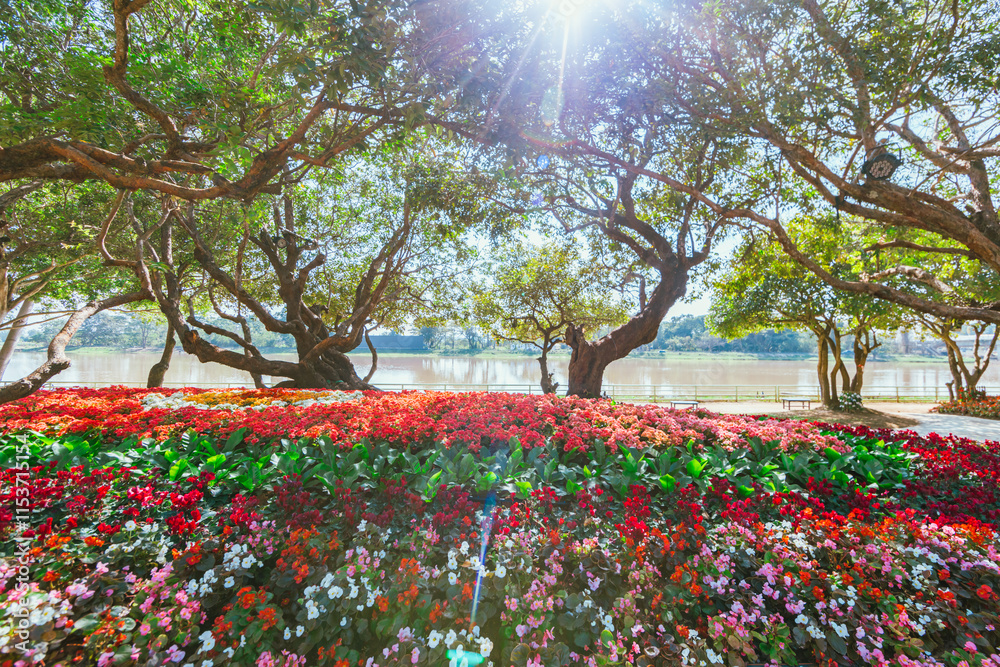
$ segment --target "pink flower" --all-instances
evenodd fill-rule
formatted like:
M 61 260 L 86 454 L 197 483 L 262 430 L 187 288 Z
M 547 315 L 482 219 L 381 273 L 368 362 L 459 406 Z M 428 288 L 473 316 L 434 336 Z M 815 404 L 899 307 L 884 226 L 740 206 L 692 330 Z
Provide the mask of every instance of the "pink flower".
M 151 630 L 151 628 L 149 624 L 143 623 L 144 624 L 140 625 L 139 631 L 142 636 L 146 636 Z
M 104 667 L 109 664 L 112 660 L 114 656 L 113 652 L 108 651 L 101 654 L 98 660 L 98 667 Z

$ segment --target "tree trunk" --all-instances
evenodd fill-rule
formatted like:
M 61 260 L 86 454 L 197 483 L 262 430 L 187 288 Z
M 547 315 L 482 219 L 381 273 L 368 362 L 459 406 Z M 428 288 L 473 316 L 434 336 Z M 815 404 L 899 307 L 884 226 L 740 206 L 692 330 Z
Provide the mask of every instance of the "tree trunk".
M 868 356 L 876 349 L 882 345 L 878 342 L 877 335 L 873 332 L 865 330 L 863 342 L 857 330 L 855 333 L 854 344 L 854 354 L 855 374 L 850 386 L 850 391 L 857 394 L 861 394 L 864 383 L 864 371 Z
M 11 324 L 3 345 L 0 349 L 0 381 L 2 379 L 11 359 L 17 343 L 25 327 L 27 318 L 30 314 L 33 308 L 34 302 L 32 298 L 27 298 L 22 302 L 17 315 Z
M 611 362 L 625 357 L 633 350 L 656 339 L 660 323 L 672 305 L 685 295 L 688 276 L 686 267 L 676 264 L 660 272 L 661 279 L 640 312 L 628 322 L 595 341 L 586 340 L 584 330 L 574 325 L 568 325 L 565 341 L 573 350 L 569 366 L 569 383 L 567 395 L 594 398 L 601 397 L 604 371 Z
M 6 403 L 24 398 L 41 388 L 47 381 L 70 366 L 71 362 L 65 354 L 66 346 L 83 323 L 94 314 L 104 310 L 147 299 L 150 296 L 142 292 L 135 292 L 88 303 L 71 315 L 64 326 L 53 338 L 48 348 L 47 360 L 33 372 L 23 378 L 0 388 L 0 404 Z
M 170 363 L 175 344 L 174 329 L 168 322 L 168 326 L 163 350 L 160 360 L 152 366 L 149 372 L 147 382 L 147 388 L 162 387 L 165 374 L 169 368 Z
M 829 406 L 831 401 L 830 377 L 828 372 L 829 368 L 829 330 L 825 328 L 814 332 L 817 336 L 818 359 L 817 366 L 817 371 L 820 388 L 820 399 L 824 406 Z
M 363 380 L 364 383 L 369 383 L 377 370 L 378 362 L 378 356 L 377 351 L 370 338 L 368 331 L 366 327 L 364 334 L 364 338 L 372 356 L 372 363 L 370 368 Z
M 549 341 L 544 341 L 541 352 L 541 356 L 537 358 L 540 366 L 541 374 L 541 388 L 544 394 L 555 394 L 559 384 L 553 381 L 553 373 L 549 372 L 547 362 L 547 355 L 554 345 L 554 343 Z

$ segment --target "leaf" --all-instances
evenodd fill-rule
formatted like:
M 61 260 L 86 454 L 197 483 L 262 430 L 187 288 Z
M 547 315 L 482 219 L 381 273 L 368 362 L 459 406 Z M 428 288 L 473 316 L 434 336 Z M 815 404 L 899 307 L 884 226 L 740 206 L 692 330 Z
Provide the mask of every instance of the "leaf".
M 686 464 L 686 469 L 689 475 L 693 478 L 698 479 L 705 467 L 705 463 L 696 458 L 691 460 Z
M 677 485 L 677 481 L 672 475 L 668 474 L 664 474 L 659 477 L 659 482 L 662 488 L 668 493 L 673 492 Z
M 830 645 L 835 650 L 842 655 L 846 655 L 848 651 L 847 645 L 844 639 L 837 635 L 833 629 L 827 631 L 826 638 Z
M 205 461 L 210 468 L 211 472 L 215 472 L 225 463 L 226 459 L 226 455 L 221 453 L 210 457 Z

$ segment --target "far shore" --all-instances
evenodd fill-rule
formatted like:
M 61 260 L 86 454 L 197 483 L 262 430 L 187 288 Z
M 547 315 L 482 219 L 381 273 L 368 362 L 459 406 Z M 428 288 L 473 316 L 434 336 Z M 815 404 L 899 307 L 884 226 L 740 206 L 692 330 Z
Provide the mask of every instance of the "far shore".
M 730 352 L 647 350 L 630 353 L 627 358 L 634 359 L 693 361 L 704 360 L 725 361 L 813 361 L 816 357 L 806 354 L 754 354 Z M 539 354 L 538 349 L 519 352 L 495 350 L 473 350 L 449 350 L 377 351 L 379 358 L 412 357 L 468 358 L 487 359 L 516 359 L 535 360 Z M 68 355 L 160 354 L 162 347 L 132 348 L 121 349 L 104 347 L 78 347 L 66 349 Z M 942 363 L 947 361 L 946 356 L 887 355 L 870 358 L 869 362 L 910 364 L 931 363 Z M 363 361 L 372 357 L 367 349 L 348 352 L 348 356 Z M 571 355 L 570 350 L 557 350 L 549 353 L 549 359 L 568 359 Z M 293 351 L 286 349 L 264 349 L 261 354 L 276 355 L 294 355 Z M 18 348 L 17 353 L 45 354 L 46 347 Z M 176 349 L 175 354 L 185 354 L 182 350 Z

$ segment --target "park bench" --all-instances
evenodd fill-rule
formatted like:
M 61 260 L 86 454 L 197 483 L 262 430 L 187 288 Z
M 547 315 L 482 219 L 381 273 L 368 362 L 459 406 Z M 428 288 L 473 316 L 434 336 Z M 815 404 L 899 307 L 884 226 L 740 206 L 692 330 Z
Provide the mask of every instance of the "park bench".
M 700 402 L 696 400 L 673 400 L 670 402 L 671 408 L 675 409 L 680 406 L 687 406 L 689 409 L 698 407 Z
M 783 409 L 791 410 L 793 404 L 797 404 L 801 406 L 805 409 L 811 409 L 812 398 L 802 397 L 782 397 L 782 403 Z

